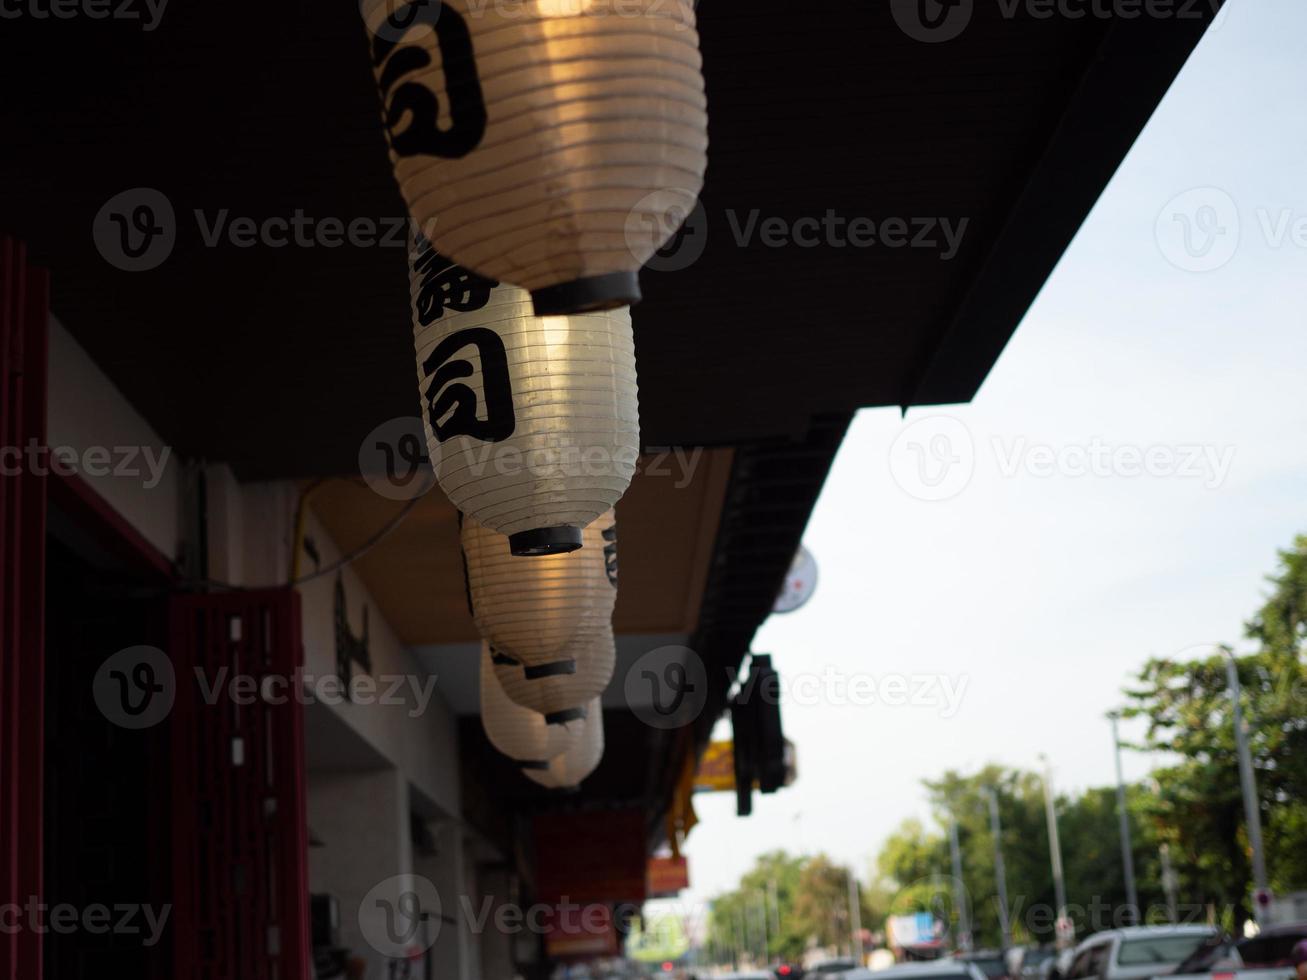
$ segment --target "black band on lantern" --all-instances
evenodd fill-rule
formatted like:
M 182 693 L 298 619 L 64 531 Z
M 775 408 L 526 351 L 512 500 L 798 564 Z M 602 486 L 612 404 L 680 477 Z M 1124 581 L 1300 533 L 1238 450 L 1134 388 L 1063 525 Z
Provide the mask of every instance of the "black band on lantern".
M 642 297 L 636 272 L 616 272 L 595 276 L 582 278 L 536 290 L 531 293 L 535 315 L 542 316 L 579 314 L 637 305 Z
M 586 715 L 584 708 L 574 708 L 565 710 L 544 715 L 547 725 L 561 725 L 585 719 Z
M 497 666 L 517 667 L 521 665 L 520 661 L 501 652 L 492 646 L 491 649 L 491 655 L 492 663 Z
M 575 675 L 577 671 L 577 664 L 575 659 L 570 659 L 533 666 L 526 667 L 524 671 L 525 679 L 529 681 L 535 681 L 554 677 Z
M 537 771 L 547 771 L 549 767 L 549 763 L 545 761 L 520 761 L 519 766 L 522 770 Z
M 520 532 L 509 536 L 510 552 L 515 556 L 541 556 L 569 553 L 581 549 L 583 541 L 582 529 L 569 526 L 556 526 Z

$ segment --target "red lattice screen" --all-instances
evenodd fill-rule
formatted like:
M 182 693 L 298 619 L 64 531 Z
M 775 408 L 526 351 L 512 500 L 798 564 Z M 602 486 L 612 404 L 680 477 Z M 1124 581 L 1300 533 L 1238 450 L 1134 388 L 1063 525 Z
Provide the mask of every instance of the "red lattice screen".
M 177 675 L 177 703 L 170 717 L 173 764 L 174 976 L 188 980 L 306 980 L 309 974 L 306 816 L 304 790 L 303 705 L 293 695 L 302 656 L 299 596 L 292 589 L 178 597 L 173 602 L 170 620 L 170 649 Z M 201 671 L 208 687 L 245 674 L 284 703 L 258 698 L 248 706 L 225 694 L 208 703 L 195 671 Z

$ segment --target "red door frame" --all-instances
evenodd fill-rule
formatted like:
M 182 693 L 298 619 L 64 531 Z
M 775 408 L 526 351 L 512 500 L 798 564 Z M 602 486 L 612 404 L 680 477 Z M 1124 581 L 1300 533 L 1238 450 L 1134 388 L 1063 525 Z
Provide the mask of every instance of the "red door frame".
M 0 847 L 0 901 L 21 903 L 42 893 L 42 851 L 45 531 L 46 489 L 44 477 L 14 464 L 9 451 L 0 478 Z M 9 239 L 0 240 L 0 445 L 22 451 L 28 444 L 45 444 L 49 277 L 43 271 L 28 267 L 24 247 Z M 41 938 L 29 929 L 12 935 L 0 933 L 0 964 L 9 980 L 41 977 Z
M 255 676 L 277 675 L 297 684 L 303 661 L 301 609 L 298 592 L 284 590 L 179 596 L 170 603 L 170 644 L 179 682 L 171 725 L 173 785 L 174 975 L 194 980 L 307 980 L 310 970 L 303 704 L 293 696 L 283 706 L 229 716 L 198 700 L 189 667 L 237 654 Z M 175 580 L 175 566 L 80 477 L 47 476 L 42 467 L 22 467 L 28 446 L 47 447 L 49 280 L 46 272 L 28 267 L 24 246 L 0 235 L 0 547 L 0 905 L 43 901 L 45 606 L 46 515 L 49 501 L 95 532 L 104 545 L 161 580 Z M 33 930 L 0 930 L 0 980 L 40 980 L 43 974 L 42 937 Z M 233 735 L 252 741 L 241 771 L 218 775 L 199 764 L 193 751 L 202 743 L 227 747 Z M 234 618 L 243 621 L 243 641 L 224 643 L 221 628 L 196 629 L 197 624 L 229 624 Z M 245 869 L 246 894 L 238 893 L 231 872 L 238 862 Z M 206 956 L 204 941 L 217 939 L 222 952 Z M 229 868 L 214 864 L 214 857 L 233 862 Z

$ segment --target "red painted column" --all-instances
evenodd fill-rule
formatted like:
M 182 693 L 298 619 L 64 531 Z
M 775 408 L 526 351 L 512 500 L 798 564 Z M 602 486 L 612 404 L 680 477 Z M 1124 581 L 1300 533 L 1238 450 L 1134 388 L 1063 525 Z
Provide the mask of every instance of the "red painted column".
M 44 606 L 46 495 L 46 476 L 18 464 L 29 445 L 45 446 L 46 427 L 49 291 L 47 274 L 28 267 L 24 248 L 10 239 L 0 239 L 0 447 L 7 451 L 0 474 L 0 902 L 23 904 L 42 895 L 43 835 Z M 10 935 L 0 931 L 0 965 L 7 980 L 40 978 L 42 969 L 40 936 L 28 929 Z

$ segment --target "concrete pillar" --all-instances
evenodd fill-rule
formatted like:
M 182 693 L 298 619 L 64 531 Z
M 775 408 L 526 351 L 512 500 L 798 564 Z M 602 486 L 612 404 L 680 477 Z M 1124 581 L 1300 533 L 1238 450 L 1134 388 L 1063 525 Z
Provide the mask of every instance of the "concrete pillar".
M 478 935 L 482 930 L 494 930 L 493 916 L 489 915 L 477 886 L 475 863 L 470 858 L 468 835 L 460 823 L 449 819 L 433 821 L 429 824 L 437 849 L 435 854 L 415 857 L 415 872 L 431 881 L 439 892 L 442 909 L 442 926 L 436 943 L 432 949 L 433 974 L 441 980 L 491 980 L 491 976 L 481 971 Z
M 334 895 L 340 905 L 340 944 L 367 963 L 366 980 L 388 980 L 388 955 L 395 947 L 387 938 L 395 933 L 393 915 L 404 908 L 404 893 L 411 887 L 403 877 L 413 873 L 408 785 L 396 770 L 360 772 L 309 773 L 307 803 L 309 827 L 325 846 L 311 849 L 309 866 L 310 892 Z
M 516 974 L 513 957 L 514 944 L 519 937 L 505 934 L 494 926 L 497 911 L 513 899 L 510 876 L 506 869 L 483 871 L 480 876 L 480 885 L 490 910 L 487 928 L 482 931 L 479 937 L 479 949 L 482 973 L 485 980 L 511 980 Z

